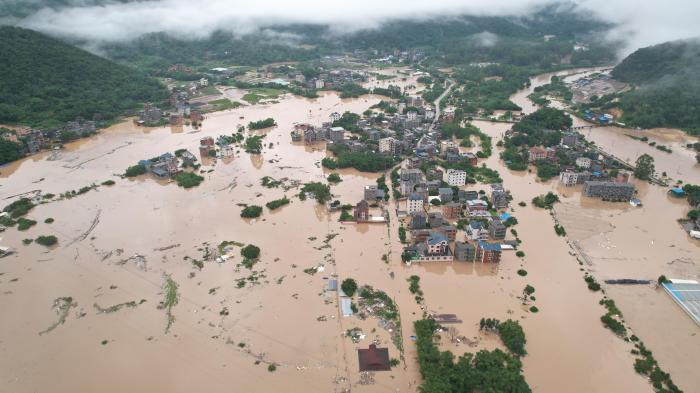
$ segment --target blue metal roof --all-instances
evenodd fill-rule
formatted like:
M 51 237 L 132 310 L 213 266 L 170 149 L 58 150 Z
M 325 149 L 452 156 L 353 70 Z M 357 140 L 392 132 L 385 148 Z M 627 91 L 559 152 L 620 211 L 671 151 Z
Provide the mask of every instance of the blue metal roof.
M 435 244 L 439 243 L 443 241 L 447 241 L 447 239 L 443 234 L 434 232 L 432 233 L 431 233 L 427 241 L 430 244 Z
M 484 241 L 479 241 L 479 247 L 486 251 L 501 251 L 501 245 L 497 243 L 488 243 Z

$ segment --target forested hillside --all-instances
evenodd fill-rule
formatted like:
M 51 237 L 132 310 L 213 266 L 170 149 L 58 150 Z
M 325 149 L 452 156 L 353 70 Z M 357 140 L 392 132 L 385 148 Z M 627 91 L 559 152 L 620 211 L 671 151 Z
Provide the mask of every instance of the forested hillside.
M 662 44 L 637 50 L 621 62 L 613 71 L 613 76 L 618 80 L 634 84 L 637 88 L 633 91 L 623 94 L 620 98 L 620 108 L 624 111 L 623 120 L 631 125 L 645 128 L 660 127 L 669 127 L 680 128 L 695 134 L 700 133 L 700 65 L 700 40 L 685 40 Z
M 167 97 L 167 90 L 157 81 L 131 68 L 120 65 L 31 30 L 5 26 L 0 28 L 0 110 L 0 123 L 17 123 L 43 127 L 52 127 L 80 116 L 89 119 L 111 119 L 145 101 L 157 101 Z

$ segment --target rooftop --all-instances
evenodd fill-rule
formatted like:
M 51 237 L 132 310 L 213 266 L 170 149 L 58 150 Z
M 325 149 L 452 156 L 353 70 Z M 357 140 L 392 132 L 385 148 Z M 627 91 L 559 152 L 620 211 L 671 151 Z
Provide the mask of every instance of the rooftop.
M 486 251 L 501 251 L 501 245 L 497 243 L 488 243 L 484 241 L 479 241 L 478 244 L 480 248 Z

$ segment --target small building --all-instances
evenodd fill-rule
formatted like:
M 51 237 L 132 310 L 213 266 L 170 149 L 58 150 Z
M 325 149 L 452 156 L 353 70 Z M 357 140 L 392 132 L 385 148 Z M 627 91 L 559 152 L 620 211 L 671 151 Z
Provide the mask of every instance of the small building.
M 469 214 L 473 214 L 472 213 L 481 211 L 482 212 L 487 212 L 488 208 L 488 203 L 480 199 L 476 199 L 474 200 L 467 200 L 466 203 L 467 210 Z
M 484 241 L 479 241 L 477 244 L 476 256 L 476 260 L 482 263 L 499 263 L 501 258 L 501 254 L 502 252 L 500 244 L 494 243 L 488 243 Z
M 359 202 L 356 205 L 354 209 L 354 217 L 357 222 L 361 222 L 368 221 L 370 216 L 369 215 L 369 205 L 367 201 L 363 199 Z
M 450 202 L 442 205 L 442 212 L 443 216 L 447 219 L 456 219 L 460 217 L 461 213 L 461 204 L 454 202 Z
M 379 152 L 392 155 L 396 155 L 398 151 L 399 145 L 399 141 L 392 137 L 389 137 L 380 139 L 378 143 L 379 147 Z
M 375 344 L 371 344 L 368 349 L 358 349 L 359 370 L 362 372 L 389 371 L 390 369 L 389 353 L 387 348 L 377 348 Z
M 591 167 L 592 160 L 590 158 L 586 157 L 577 157 L 575 161 L 576 166 L 581 168 L 588 169 Z
M 479 199 L 479 195 L 477 191 L 473 190 L 459 190 L 458 195 L 458 200 L 463 203 L 467 201 L 473 200 L 477 200 Z
M 337 143 L 343 141 L 345 136 L 345 129 L 342 127 L 331 127 L 329 131 L 329 140 L 330 140 Z
M 467 238 L 473 240 L 486 240 L 489 236 L 489 232 L 480 221 L 473 220 L 469 222 L 469 223 L 465 230 Z
M 439 197 L 441 202 L 444 203 L 452 202 L 454 198 L 454 192 L 452 188 L 446 187 L 444 188 L 439 188 L 438 191 Z
M 476 248 L 473 244 L 466 242 L 461 242 L 457 241 L 459 242 L 455 242 L 455 247 L 454 258 L 459 261 L 472 262 L 476 259 Z
M 376 185 L 368 185 L 364 187 L 364 200 L 372 202 L 380 201 L 385 198 L 385 192 Z
M 467 152 L 469 153 L 465 153 L 462 155 L 464 159 L 466 159 L 470 166 L 475 167 L 478 165 L 478 160 L 477 156 L 473 153 Z
M 534 162 L 539 160 L 543 160 L 547 158 L 547 150 L 543 148 L 538 146 L 533 146 L 535 147 L 531 147 L 528 151 L 528 161 L 530 162 Z
M 342 116 L 341 114 L 337 112 L 334 112 L 330 114 L 330 118 L 331 122 L 334 122 L 340 120 Z
M 411 214 L 411 218 L 410 227 L 412 229 L 426 229 L 428 225 L 427 224 L 427 215 L 423 212 L 416 212 Z

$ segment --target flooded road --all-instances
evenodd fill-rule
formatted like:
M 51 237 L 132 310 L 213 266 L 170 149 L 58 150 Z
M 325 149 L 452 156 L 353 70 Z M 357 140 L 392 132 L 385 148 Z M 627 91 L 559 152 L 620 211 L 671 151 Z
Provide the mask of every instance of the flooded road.
M 248 106 L 207 115 L 200 131 L 187 126 L 144 129 L 123 122 L 93 137 L 69 144 L 65 150 L 43 153 L 0 168 L 0 199 L 35 190 L 56 194 L 113 179 L 116 183 L 76 197 L 37 206 L 27 216 L 39 223 L 26 231 L 6 230 L 0 244 L 14 248 L 18 253 L 0 260 L 0 307 L 7 317 L 0 326 L 0 390 L 13 392 L 138 391 L 309 391 L 416 392 L 420 382 L 411 323 L 424 313 L 408 290 L 407 277 L 419 274 L 427 312 L 456 313 L 464 322 L 456 326 L 460 334 L 474 340 L 476 346 L 443 342 L 439 347 L 457 354 L 501 347 L 500 340 L 477 331 L 480 318 L 519 319 L 526 333 L 528 354 L 523 360 L 525 377 L 535 392 L 652 392 L 650 385 L 633 371 L 631 347 L 601 326 L 600 295 L 587 290 L 581 269 L 564 238 L 555 235 L 548 212 L 516 203 L 557 188 L 556 182 L 539 183 L 532 174 L 507 171 L 496 152 L 484 162 L 499 172 L 512 196 L 524 260 L 507 251 L 498 267 L 468 263 L 402 265 L 395 200 L 389 203 L 390 224 L 339 224 L 338 213 L 331 213 L 311 199 L 299 200 L 297 183 L 324 181 L 330 172 L 319 165 L 326 153 L 322 144 L 291 143 L 289 133 L 297 122 L 322 123 L 333 112 L 362 112 L 383 98 L 371 95 L 343 101 L 334 93 L 324 93 L 318 100 L 284 96 L 278 104 Z M 666 269 L 671 254 L 694 262 L 673 264 L 674 273 L 694 275 L 698 248 L 674 225 L 685 206 L 667 201 L 658 186 L 640 191 L 646 207 L 636 210 L 581 200 L 578 190 L 565 190 L 557 215 L 592 261 L 594 273 L 604 278 L 632 272 L 654 277 Z M 234 133 L 238 125 L 272 116 L 279 126 L 256 132 L 265 135 L 262 155 L 250 155 L 239 149 L 233 158 L 203 161 L 204 183 L 190 190 L 147 176 L 123 180 L 117 175 L 140 160 L 185 147 L 196 154 L 200 137 Z M 682 388 L 696 377 L 677 363 L 696 364 L 697 341 L 686 342 L 695 327 L 681 324 L 685 316 L 675 307 L 664 307 L 665 294 L 651 288 L 635 288 L 631 295 L 619 288 L 609 288 L 630 322 Z M 401 315 L 404 358 L 391 372 L 376 373 L 371 385 L 358 372 L 357 348 L 366 348 L 373 341 L 389 349 L 390 358 L 401 359 L 401 353 L 375 318 L 342 317 L 335 292 L 325 291 L 329 279 L 351 278 L 385 291 L 395 300 Z M 339 169 L 343 181 L 331 188 L 335 199 L 355 205 L 363 196 L 363 189 L 380 175 Z M 225 241 L 257 245 L 261 250 L 260 262 L 247 269 L 236 248 L 232 258 L 221 264 L 206 259 L 207 251 Z M 253 220 L 240 218 L 241 204 L 261 205 L 287 195 L 292 203 Z M 159 304 L 164 300 L 166 276 L 178 283 L 179 303 L 172 308 L 174 323 L 166 335 L 167 313 Z M 660 328 L 658 315 L 650 322 L 638 297 L 653 298 L 653 309 L 679 322 L 677 330 Z M 52 308 L 55 299 L 70 296 L 75 304 L 55 330 L 39 335 L 61 317 Z M 537 313 L 530 313 L 518 298 L 527 283 L 535 287 Z M 60 240 L 51 250 L 36 244 L 22 245 L 22 239 L 53 234 Z M 474 122 L 496 142 L 509 124 Z M 599 237 L 605 236 L 605 246 L 630 253 L 626 261 L 611 263 Z M 342 334 L 357 326 L 367 336 L 357 344 Z M 284 187 L 268 189 L 259 183 L 264 175 L 283 181 Z M 132 301 L 137 305 L 106 314 L 97 310 Z M 677 340 L 664 349 L 666 334 L 677 333 Z M 652 246 L 635 248 L 635 238 Z M 592 230 L 573 221 L 600 225 Z M 399 84 L 395 79 L 368 83 Z M 521 267 L 529 272 L 524 278 L 516 273 Z M 412 77 L 401 83 L 414 84 Z

